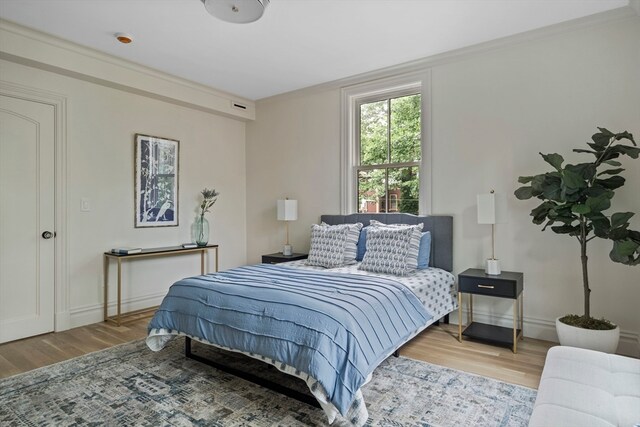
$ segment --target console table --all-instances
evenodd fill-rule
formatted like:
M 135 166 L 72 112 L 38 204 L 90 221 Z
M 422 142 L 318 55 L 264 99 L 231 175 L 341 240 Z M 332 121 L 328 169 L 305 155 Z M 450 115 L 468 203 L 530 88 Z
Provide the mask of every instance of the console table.
M 200 253 L 201 265 L 200 273 L 205 275 L 205 263 L 206 255 L 209 249 L 215 249 L 215 271 L 218 272 L 218 245 L 208 245 L 195 248 L 184 248 L 180 246 L 153 248 L 144 249 L 140 252 L 132 254 L 118 254 L 110 252 L 105 252 L 103 256 L 104 270 L 104 321 L 112 322 L 119 326 L 124 322 L 127 317 L 139 315 L 156 310 L 158 306 L 122 313 L 121 310 L 122 272 L 122 261 L 139 258 L 145 258 L 180 255 L 194 253 Z M 113 316 L 108 316 L 108 288 L 109 282 L 108 277 L 109 265 L 111 258 L 117 261 L 117 313 Z

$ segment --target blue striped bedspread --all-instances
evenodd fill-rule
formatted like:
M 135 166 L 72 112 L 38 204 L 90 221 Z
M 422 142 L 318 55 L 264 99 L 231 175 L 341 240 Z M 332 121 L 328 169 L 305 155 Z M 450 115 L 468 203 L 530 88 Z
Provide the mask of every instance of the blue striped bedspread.
M 326 390 L 330 400 L 342 415 L 346 414 L 357 391 L 365 382 L 369 374 L 392 352 L 432 318 L 418 299 L 406 286 L 388 278 L 304 270 L 266 264 L 235 268 L 228 271 L 183 279 L 173 284 L 149 325 L 149 330 L 166 329 L 203 339 L 214 344 L 264 356 L 291 366 L 314 377 Z

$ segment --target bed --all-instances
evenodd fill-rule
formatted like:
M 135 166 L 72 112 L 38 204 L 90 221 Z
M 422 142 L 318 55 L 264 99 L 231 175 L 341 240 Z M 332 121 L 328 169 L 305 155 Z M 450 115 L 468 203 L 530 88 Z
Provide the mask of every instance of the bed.
M 407 214 L 355 214 L 351 215 L 322 215 L 321 220 L 326 228 L 353 229 L 353 225 L 369 226 L 371 253 L 376 243 L 375 232 L 370 231 L 377 221 L 384 224 L 407 224 L 413 226 L 413 236 L 420 227 L 420 235 L 430 234 L 429 268 L 413 270 L 405 276 L 360 270 L 370 259 L 330 268 L 308 265 L 305 260 L 275 265 L 260 265 L 240 267 L 219 273 L 183 279 L 172 286 L 158 311 L 150 323 L 147 344 L 152 350 L 159 351 L 175 336 L 185 336 L 185 351 L 186 355 L 322 408 L 330 424 L 337 421 L 341 425 L 362 426 L 369 416 L 360 390 L 369 380 L 375 367 L 423 330 L 457 309 L 452 268 L 452 218 L 448 216 L 421 217 Z M 249 373 L 236 372 L 194 355 L 191 350 L 193 340 L 258 359 L 305 381 L 313 397 L 255 378 Z

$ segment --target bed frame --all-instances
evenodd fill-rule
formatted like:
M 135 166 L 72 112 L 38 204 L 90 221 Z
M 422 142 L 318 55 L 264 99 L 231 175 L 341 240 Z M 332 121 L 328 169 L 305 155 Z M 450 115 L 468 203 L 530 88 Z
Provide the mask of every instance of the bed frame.
M 414 225 L 423 223 L 423 231 L 430 231 L 432 237 L 430 259 L 429 265 L 451 272 L 453 261 L 453 218 L 449 216 L 418 216 L 402 213 L 392 214 L 361 214 L 339 215 L 322 215 L 320 220 L 330 225 L 362 222 L 366 227 L 372 219 L 387 224 L 407 224 Z M 241 371 L 206 358 L 192 352 L 192 340 L 188 335 L 185 339 L 185 356 L 256 384 L 315 407 L 320 408 L 321 406 L 313 396 L 290 388 L 244 371 Z M 449 323 L 449 314 L 443 317 L 444 323 Z M 399 348 L 393 353 L 394 357 L 399 357 Z M 439 318 L 432 324 L 439 325 Z

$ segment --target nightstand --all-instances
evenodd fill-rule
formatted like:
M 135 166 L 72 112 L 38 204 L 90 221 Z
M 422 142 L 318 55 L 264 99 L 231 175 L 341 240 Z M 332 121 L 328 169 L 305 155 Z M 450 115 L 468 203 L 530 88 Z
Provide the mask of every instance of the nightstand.
M 279 253 L 275 253 L 264 255 L 262 255 L 262 263 L 276 264 L 284 262 L 291 261 L 307 259 L 308 254 L 298 253 L 294 253 L 291 255 L 283 255 L 280 251 Z
M 483 269 L 469 269 L 458 275 L 459 333 L 458 339 L 461 343 L 463 336 L 473 339 L 483 340 L 494 344 L 511 346 L 513 353 L 517 353 L 517 341 L 523 337 L 523 273 L 504 271 L 499 275 L 487 275 Z M 481 323 L 473 321 L 473 295 L 480 295 L 513 299 L 513 327 L 509 328 Z M 469 294 L 467 321 L 468 325 L 463 330 L 462 323 L 462 293 Z

